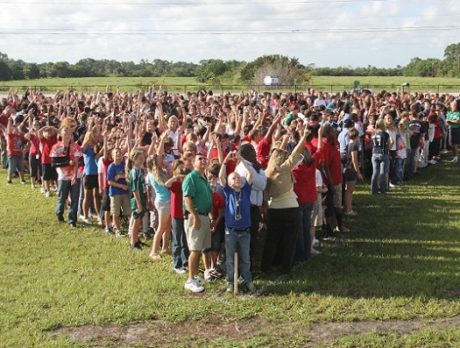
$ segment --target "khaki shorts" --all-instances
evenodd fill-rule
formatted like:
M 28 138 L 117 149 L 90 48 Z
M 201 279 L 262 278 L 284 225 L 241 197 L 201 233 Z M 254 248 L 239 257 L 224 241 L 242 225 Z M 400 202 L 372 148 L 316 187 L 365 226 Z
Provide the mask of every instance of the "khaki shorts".
M 170 200 L 166 201 L 162 201 L 156 200 L 154 201 L 154 205 L 156 209 L 160 215 L 169 215 L 170 213 L 171 202 Z
M 185 222 L 185 231 L 188 247 L 190 251 L 202 251 L 211 248 L 211 239 L 210 222 L 208 216 L 198 215 L 200 219 L 201 223 L 201 227 L 198 231 L 193 229 L 193 216 L 190 215 L 188 219 Z
M 334 208 L 339 209 L 343 208 L 342 207 L 342 184 L 341 184 L 333 187 L 333 202 Z
M 110 197 L 110 210 L 112 215 L 119 215 L 121 210 L 123 211 L 123 215 L 128 217 L 131 213 L 130 198 L 129 194 L 123 194 L 121 195 L 117 195 Z

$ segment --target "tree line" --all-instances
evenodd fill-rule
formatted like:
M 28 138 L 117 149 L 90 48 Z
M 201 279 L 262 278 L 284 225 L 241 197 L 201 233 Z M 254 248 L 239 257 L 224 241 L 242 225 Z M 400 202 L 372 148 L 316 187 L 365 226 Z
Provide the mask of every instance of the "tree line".
M 261 76 L 268 73 L 283 75 L 280 82 L 285 84 L 298 83 L 308 80 L 309 76 L 409 76 L 432 77 L 460 77 L 460 43 L 446 46 L 443 59 L 427 58 L 429 59 L 414 58 L 405 66 L 398 66 L 394 68 L 380 68 L 372 66 L 362 67 L 317 67 L 312 64 L 305 66 L 300 63 L 297 58 L 292 58 L 281 55 L 268 55 L 260 57 L 250 62 L 231 60 L 226 61 L 219 59 L 202 60 L 198 64 L 186 62 L 173 62 L 159 59 L 147 60 L 143 59 L 138 63 L 130 61 L 126 62 L 104 59 L 99 60 L 88 58 L 82 59 L 73 65 L 65 61 L 41 63 L 30 63 L 9 58 L 6 53 L 0 53 L 0 81 L 46 78 L 91 77 L 196 77 L 197 81 L 211 83 L 220 83 L 220 79 L 229 78 L 235 81 L 245 82 L 262 83 Z

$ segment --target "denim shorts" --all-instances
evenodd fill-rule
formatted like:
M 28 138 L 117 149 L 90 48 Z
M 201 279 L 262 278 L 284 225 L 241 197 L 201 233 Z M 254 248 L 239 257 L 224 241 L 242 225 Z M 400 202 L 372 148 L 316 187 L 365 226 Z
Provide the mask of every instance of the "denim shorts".
M 24 160 L 23 156 L 8 156 L 8 171 L 11 173 L 15 173 L 16 171 L 21 172 L 23 172 L 24 168 Z

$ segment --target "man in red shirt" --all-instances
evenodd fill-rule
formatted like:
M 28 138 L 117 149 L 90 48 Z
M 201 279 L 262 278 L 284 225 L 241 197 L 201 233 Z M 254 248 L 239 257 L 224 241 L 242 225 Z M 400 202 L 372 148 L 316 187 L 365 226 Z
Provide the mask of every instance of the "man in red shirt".
M 350 230 L 343 225 L 342 218 L 343 214 L 342 203 L 342 185 L 343 181 L 342 174 L 342 165 L 337 141 L 336 130 L 329 123 L 319 129 L 318 149 L 321 150 L 322 155 L 323 167 L 326 174 L 326 181 L 328 188 L 328 192 L 326 198 L 326 210 L 327 230 L 326 234 L 328 238 L 332 233 L 332 222 L 335 216 L 337 227 L 334 231 L 338 232 L 350 232 Z M 324 134 L 325 139 L 322 138 Z
M 25 135 L 19 129 L 19 125 L 16 121 L 13 125 L 13 120 L 11 117 L 8 119 L 7 132 L 7 143 L 8 165 L 8 170 L 7 183 L 10 184 L 12 183 L 12 177 L 15 172 L 18 172 L 20 179 L 21 183 L 25 184 L 24 176 L 23 172 L 24 168 L 24 154 L 23 154 L 25 142 Z

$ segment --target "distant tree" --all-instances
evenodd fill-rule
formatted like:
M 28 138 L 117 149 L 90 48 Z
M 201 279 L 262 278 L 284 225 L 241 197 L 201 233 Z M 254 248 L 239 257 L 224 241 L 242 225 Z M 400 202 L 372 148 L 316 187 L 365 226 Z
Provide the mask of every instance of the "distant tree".
M 24 66 L 23 71 L 24 77 L 27 79 L 38 79 L 40 76 L 40 70 L 38 65 L 34 63 L 26 63 Z

